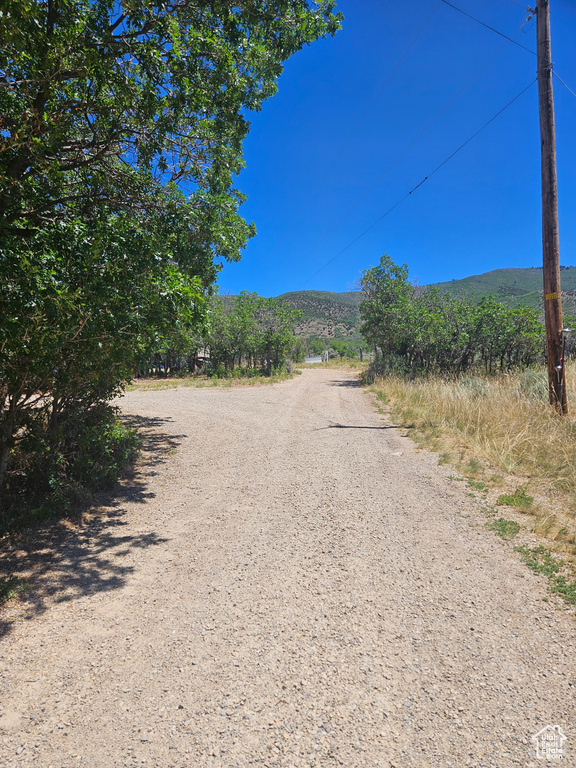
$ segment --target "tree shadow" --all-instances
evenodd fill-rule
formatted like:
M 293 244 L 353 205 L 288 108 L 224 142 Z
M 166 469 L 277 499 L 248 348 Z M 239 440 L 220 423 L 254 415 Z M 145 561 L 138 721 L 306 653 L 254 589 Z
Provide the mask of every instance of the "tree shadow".
M 329 383 L 333 386 L 346 387 L 358 388 L 362 388 L 364 386 L 359 379 L 348 380 L 350 379 L 338 380 L 334 379 Z
M 319 431 L 329 429 L 357 429 L 380 430 L 396 429 L 400 428 L 396 425 L 370 426 L 356 425 L 329 424 L 330 425 L 312 430 L 313 431 Z
M 125 585 L 136 568 L 126 560 L 132 551 L 162 544 L 169 541 L 154 531 L 146 533 L 129 533 L 127 502 L 144 504 L 156 495 L 148 490 L 148 476 L 156 474 L 155 468 L 163 464 L 185 436 L 170 434 L 159 430 L 172 420 L 128 416 L 123 419 L 129 425 L 138 427 L 141 441 L 141 455 L 121 482 L 112 490 L 98 494 L 91 507 L 82 511 L 75 519 L 53 521 L 20 532 L 12 537 L 0 551 L 0 578 L 16 577 L 20 585 L 19 597 L 3 608 L 0 617 L 0 637 L 7 635 L 16 621 L 30 620 L 48 610 L 54 604 L 68 602 L 87 596 L 119 589 Z

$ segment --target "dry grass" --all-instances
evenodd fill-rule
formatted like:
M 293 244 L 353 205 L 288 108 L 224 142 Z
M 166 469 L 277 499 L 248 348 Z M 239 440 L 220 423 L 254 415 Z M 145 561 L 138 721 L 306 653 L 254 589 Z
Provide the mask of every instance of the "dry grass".
M 218 387 L 227 388 L 241 386 L 253 386 L 266 385 L 293 378 L 294 374 L 282 373 L 277 375 L 267 376 L 259 375 L 250 377 L 242 376 L 221 379 L 199 375 L 177 378 L 145 378 L 135 379 L 126 386 L 126 391 L 140 391 L 173 389 L 183 387 L 201 388 L 206 387 Z
M 352 359 L 342 358 L 331 358 L 328 362 L 320 363 L 295 363 L 296 369 L 312 369 L 317 368 L 343 370 L 348 370 L 358 372 L 366 370 L 369 366 L 369 362 Z
M 455 465 L 465 476 L 485 480 L 494 498 L 503 490 L 513 495 L 521 490 L 534 496 L 536 504 L 523 512 L 532 515 L 532 530 L 556 542 L 565 551 L 576 554 L 576 399 L 571 402 L 572 416 L 562 418 L 556 415 L 547 402 L 546 378 L 543 372 L 528 371 L 523 373 L 490 378 L 468 377 L 452 381 L 439 378 L 421 379 L 411 381 L 391 375 L 376 381 L 373 388 L 381 398 L 385 397 L 395 415 L 400 416 L 406 425 L 414 428 L 414 435 L 421 444 L 441 453 L 441 462 Z M 568 393 L 576 392 L 576 366 L 571 365 L 567 372 Z

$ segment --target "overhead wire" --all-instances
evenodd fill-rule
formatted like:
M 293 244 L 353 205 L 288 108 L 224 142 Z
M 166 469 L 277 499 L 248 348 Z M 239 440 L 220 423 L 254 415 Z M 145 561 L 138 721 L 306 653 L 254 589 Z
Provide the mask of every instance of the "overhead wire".
M 448 0 L 440 0 L 445 4 L 451 7 L 481 25 L 485 27 L 518 46 L 536 56 L 539 55 L 535 52 L 511 38 L 505 35 L 498 30 L 488 25 L 465 11 L 454 5 Z M 571 94 L 576 97 L 576 92 L 571 88 L 565 82 L 557 73 L 554 69 L 552 64 L 552 72 Z M 525 8 L 532 16 L 536 15 L 535 11 L 530 8 Z M 516 5 L 523 7 L 522 5 L 515 0 L 511 0 Z M 524 21 L 521 27 L 522 29 L 526 22 Z
M 523 45 L 517 41 L 501 32 L 495 28 L 489 25 L 458 7 L 447 0 L 440 0 L 445 4 L 476 22 L 477 23 L 493 32 L 526 51 L 536 56 L 538 53 Z
M 443 167 L 462 150 L 477 136 L 522 96 L 527 91 L 538 81 L 535 79 L 495 114 L 453 152 L 447 157 L 416 185 L 375 221 L 368 227 L 351 241 L 333 257 L 308 278 L 304 283 L 305 286 L 317 275 L 321 272 L 338 258 L 353 245 L 396 209 L 401 203 L 409 197 Z
M 554 69 L 552 69 L 553 74 L 564 86 L 575 98 L 576 96 L 576 92 L 570 88 L 564 80 L 558 75 Z
M 532 11 L 532 9 L 519 2 L 516 1 L 518 0 L 510 0 L 513 4 L 527 11 Z
M 501 52 L 505 48 L 508 43 L 506 41 L 482 66 L 456 93 L 442 108 L 426 126 L 402 151 L 393 161 L 362 194 L 339 218 L 332 226 L 295 264 L 303 263 L 332 233 L 382 180 L 403 158 L 416 143 L 425 135 L 452 105 L 471 85 L 489 65 Z

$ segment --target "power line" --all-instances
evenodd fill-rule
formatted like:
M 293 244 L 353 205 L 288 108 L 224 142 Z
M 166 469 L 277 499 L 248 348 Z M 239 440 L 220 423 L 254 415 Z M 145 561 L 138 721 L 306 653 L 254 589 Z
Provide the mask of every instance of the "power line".
M 456 6 L 451 3 L 447 0 L 442 0 L 442 2 L 484 27 L 488 29 L 512 43 L 536 56 L 537 54 L 532 50 L 521 44 L 512 38 L 504 34 L 495 28 L 485 23 Z
M 517 2 L 517 0 L 510 0 L 513 4 L 521 8 L 526 11 L 531 12 L 532 10 L 531 8 L 526 6 L 521 3 Z
M 360 239 L 391 213 L 405 200 L 427 181 L 471 142 L 477 136 L 523 95 L 527 91 L 537 82 L 537 77 L 501 109 L 444 160 L 420 182 L 401 198 L 372 224 L 356 237 L 349 243 L 331 259 L 327 262 L 304 282 L 305 285 L 334 261 Z
M 570 88 L 560 76 L 556 73 L 554 69 L 552 71 L 555 76 L 564 86 L 572 95 L 576 97 L 576 92 Z
M 409 151 L 434 125 L 440 118 L 452 105 L 470 86 L 489 65 L 500 53 L 508 43 L 503 44 L 483 65 L 456 93 L 442 108 L 428 124 L 416 137 L 393 161 L 362 194 L 340 217 L 333 225 L 306 253 L 297 263 L 300 263 L 308 258 L 330 235 L 342 222 L 401 160 Z

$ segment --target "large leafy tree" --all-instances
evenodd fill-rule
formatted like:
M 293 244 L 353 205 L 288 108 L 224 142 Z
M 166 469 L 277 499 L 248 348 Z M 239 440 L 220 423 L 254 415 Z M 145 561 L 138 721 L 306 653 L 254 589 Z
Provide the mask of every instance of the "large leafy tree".
M 168 180 L 187 185 L 195 215 L 190 223 L 200 234 L 215 210 L 224 206 L 233 212 L 242 198 L 232 187 L 233 177 L 242 167 L 241 143 L 248 130 L 247 111 L 259 109 L 263 101 L 274 93 L 284 60 L 304 45 L 338 28 L 333 0 L 244 0 L 239 4 L 224 0 L 70 0 L 4 0 L 0 10 L 0 231 L 25 236 L 32 228 L 93 209 L 103 203 L 120 207 L 156 209 L 163 204 L 162 192 Z M 238 256 L 236 245 L 222 236 L 212 244 L 224 257 Z
M 184 333 L 203 326 L 207 296 L 216 278 L 221 259 L 236 260 L 255 228 L 243 220 L 238 210 L 243 198 L 232 182 L 242 167 L 242 141 L 250 127 L 246 116 L 273 94 L 285 60 L 302 46 L 336 30 L 340 22 L 331 0 L 124 0 L 4 0 L 0 5 L 0 340 L 0 490 L 17 443 L 23 443 L 33 423 L 61 441 L 63 423 L 81 425 L 87 410 L 110 399 L 138 361 L 178 328 Z

